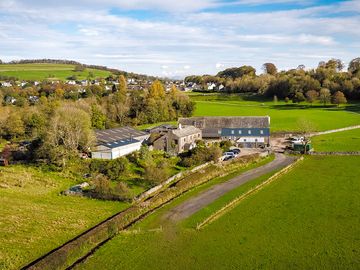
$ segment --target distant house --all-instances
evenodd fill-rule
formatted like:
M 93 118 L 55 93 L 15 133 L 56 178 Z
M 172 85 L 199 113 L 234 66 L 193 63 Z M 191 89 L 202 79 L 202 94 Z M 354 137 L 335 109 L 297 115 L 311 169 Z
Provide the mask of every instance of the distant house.
M 202 130 L 202 135 L 204 138 L 215 139 L 221 139 L 223 140 L 228 139 L 237 142 L 240 146 L 249 148 L 269 145 L 270 141 L 270 116 L 265 116 L 261 117 L 255 116 L 244 116 L 240 117 L 202 117 L 180 118 L 179 123 L 183 125 L 192 125 Z
M 1 86 L 4 87 L 10 87 L 13 85 L 9 82 L 1 82 Z
M 17 99 L 11 96 L 6 96 L 5 99 L 5 103 L 10 104 L 15 104 L 17 100 Z
M 74 80 L 70 80 L 66 82 L 68 85 L 76 85 L 76 81 Z
M 114 159 L 119 157 L 124 156 L 133 152 L 139 150 L 143 142 L 149 138 L 149 134 L 145 132 L 134 129 L 130 127 L 121 127 L 123 128 L 118 128 L 103 130 L 96 130 L 97 145 L 91 152 L 92 158 L 107 159 Z
M 214 83 L 208 83 L 207 86 L 207 90 L 214 90 L 216 88 L 216 84 Z
M 200 129 L 193 126 L 189 126 L 183 127 L 180 124 L 178 129 L 171 129 L 165 134 L 159 137 L 153 144 L 154 149 L 163 150 L 170 153 L 175 154 L 179 154 L 185 151 L 190 150 L 196 146 L 196 141 L 202 139 L 202 133 Z

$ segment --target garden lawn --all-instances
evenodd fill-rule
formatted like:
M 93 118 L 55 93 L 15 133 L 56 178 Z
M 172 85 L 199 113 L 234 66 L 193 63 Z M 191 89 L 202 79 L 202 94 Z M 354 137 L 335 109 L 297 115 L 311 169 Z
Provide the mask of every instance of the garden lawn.
M 336 151 L 360 151 L 360 128 L 346 131 L 339 132 L 326 134 L 312 137 L 312 143 L 315 151 L 323 152 Z
M 6 64 L 0 65 L 0 76 L 4 76 L 15 77 L 21 80 L 38 80 L 40 81 L 45 79 L 60 80 L 65 80 L 72 75 L 76 75 L 77 79 L 79 80 L 88 78 L 89 72 L 92 72 L 95 78 L 99 77 L 103 78 L 107 77 L 112 73 L 107 71 L 94 69 L 90 69 L 86 68 L 83 72 L 74 72 L 75 65 L 59 64 L 35 63 L 33 64 Z
M 271 131 L 322 131 L 356 125 L 360 124 L 360 114 L 346 110 L 350 107 L 352 111 L 357 111 L 356 108 L 360 107 L 359 103 L 341 107 L 331 106 L 324 107 L 319 104 L 310 105 L 306 103 L 298 104 L 289 103 L 268 101 L 253 97 L 247 98 L 243 96 L 235 95 L 208 95 L 203 96 L 191 95 L 190 98 L 196 102 L 196 108 L 194 116 L 262 116 L 269 115 L 271 118 Z
M 8 167 L 0 167 L 0 203 L 1 207 L 0 218 L 0 269 L 18 269 L 28 263 L 67 241 L 94 225 L 127 207 L 127 204 L 118 202 L 109 202 L 77 197 L 59 195 L 60 191 L 67 189 L 76 182 L 52 172 L 44 172 L 37 168 L 18 165 Z
M 121 234 L 103 246 L 83 264 L 77 268 L 84 269 L 359 269 L 360 261 L 360 193 L 359 172 L 360 157 L 320 156 L 312 156 L 302 161 L 290 172 L 243 201 L 234 209 L 199 231 L 179 226 L 159 232 L 144 232 L 137 234 Z

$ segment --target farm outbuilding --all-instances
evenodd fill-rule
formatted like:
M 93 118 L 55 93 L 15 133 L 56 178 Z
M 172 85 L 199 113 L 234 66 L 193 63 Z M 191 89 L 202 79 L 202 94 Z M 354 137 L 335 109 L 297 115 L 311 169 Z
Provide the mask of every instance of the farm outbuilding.
M 114 159 L 131 153 L 139 150 L 143 142 L 149 138 L 149 134 L 145 132 L 134 129 L 130 127 L 123 127 L 119 128 L 104 130 L 100 130 L 96 131 L 97 144 L 95 148 L 91 151 L 92 158 L 107 159 Z
M 179 123 L 183 125 L 191 125 L 199 128 L 202 132 L 202 138 L 214 139 L 231 140 L 237 142 L 240 146 L 248 148 L 266 146 L 270 144 L 270 116 L 242 116 L 240 117 L 202 117 L 180 118 Z

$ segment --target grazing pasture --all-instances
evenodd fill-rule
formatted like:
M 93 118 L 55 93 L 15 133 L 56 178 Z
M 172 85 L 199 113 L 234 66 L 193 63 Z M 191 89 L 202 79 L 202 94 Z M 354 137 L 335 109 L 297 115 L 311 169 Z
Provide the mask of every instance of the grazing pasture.
M 90 73 L 92 73 L 94 79 L 98 77 L 104 78 L 110 75 L 111 72 L 101 70 L 93 69 L 85 69 L 84 71 L 78 72 L 74 72 L 75 65 L 61 64 L 35 63 L 31 64 L 6 64 L 0 65 L 0 76 L 4 76 L 15 77 L 21 80 L 38 80 L 40 81 L 45 79 L 58 80 L 65 80 L 69 77 L 75 75 L 78 80 L 83 79 L 87 79 Z
M 14 165 L 10 167 L 0 167 L 0 203 L 1 207 L 0 216 L 0 269 L 17 269 L 67 241 L 94 225 L 127 207 L 127 204 L 119 202 L 109 202 L 77 197 L 63 196 L 59 193 L 77 182 L 55 172 L 46 172 L 34 167 L 19 165 Z
M 271 131 L 322 131 L 356 125 L 360 123 L 360 114 L 355 112 L 360 106 L 360 104 L 353 104 L 341 107 L 330 105 L 324 107 L 320 104 L 314 104 L 302 103 L 300 104 L 286 103 L 282 101 L 276 102 L 271 101 L 258 97 L 254 96 L 214 94 L 208 95 L 197 95 L 193 94 L 189 96 L 196 102 L 196 108 L 194 116 L 258 116 L 269 115 L 271 118 Z
M 312 137 L 312 143 L 315 151 L 323 152 L 338 151 L 360 151 L 360 129 L 354 129 L 346 131 L 339 132 L 326 134 Z
M 290 269 L 357 269 L 360 264 L 360 226 L 360 200 L 359 169 L 360 157 L 316 156 L 307 157 L 290 172 L 243 201 L 231 211 L 199 231 L 185 227 L 181 224 L 177 226 L 166 228 L 159 232 L 147 231 L 143 229 L 138 233 L 121 234 L 103 246 L 83 264 L 78 266 L 78 269 L 115 269 L 120 266 L 124 269 Z

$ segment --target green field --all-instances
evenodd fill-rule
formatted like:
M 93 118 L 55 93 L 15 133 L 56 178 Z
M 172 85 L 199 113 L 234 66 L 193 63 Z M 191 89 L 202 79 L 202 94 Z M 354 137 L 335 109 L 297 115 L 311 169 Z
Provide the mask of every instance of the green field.
M 341 107 L 331 106 L 324 107 L 320 104 L 311 105 L 306 103 L 296 104 L 281 102 L 273 103 L 275 102 L 252 96 L 248 97 L 241 95 L 195 95 L 193 94 L 189 96 L 196 102 L 196 108 L 194 116 L 262 116 L 269 115 L 271 118 L 271 131 L 300 131 L 304 130 L 311 131 L 321 131 L 345 127 L 360 124 L 360 114 L 355 112 L 360 112 L 360 104 L 353 104 Z
M 360 129 L 351 130 L 333 133 L 316 136 L 312 137 L 312 143 L 315 151 L 323 152 L 336 151 L 360 151 Z
M 360 261 L 360 226 L 360 186 L 358 178 L 360 171 L 360 157 L 332 157 L 308 157 L 291 171 L 257 193 L 244 200 L 234 209 L 200 231 L 181 226 L 159 232 L 145 232 L 134 234 L 123 234 L 116 237 L 101 248 L 83 264 L 78 267 L 82 269 L 359 269 Z
M 117 202 L 108 202 L 77 197 L 61 196 L 59 193 L 76 183 L 56 173 L 44 172 L 37 168 L 18 165 L 8 167 L 0 167 L 0 203 L 1 207 L 0 218 L 0 269 L 17 269 L 44 254 L 50 250 L 64 243 L 80 233 L 126 207 L 128 204 Z
M 21 80 L 42 80 L 46 79 L 57 80 L 65 80 L 72 75 L 76 75 L 78 80 L 84 79 L 88 78 L 89 72 L 92 72 L 95 78 L 99 77 L 104 78 L 110 75 L 111 73 L 107 71 L 100 70 L 94 69 L 86 69 L 81 72 L 73 72 L 75 65 L 59 64 L 55 64 L 38 63 L 34 64 L 6 64 L 0 65 L 0 76 L 4 76 L 15 77 Z

